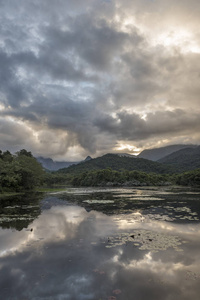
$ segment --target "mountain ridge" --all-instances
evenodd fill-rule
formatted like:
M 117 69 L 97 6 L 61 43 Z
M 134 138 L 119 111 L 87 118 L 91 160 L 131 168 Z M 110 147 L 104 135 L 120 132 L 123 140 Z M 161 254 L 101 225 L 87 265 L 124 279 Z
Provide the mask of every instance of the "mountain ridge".
M 163 164 L 173 166 L 177 169 L 182 172 L 185 171 L 189 171 L 191 170 L 200 168 L 200 146 L 198 146 L 194 148 L 190 147 L 178 150 L 179 151 L 174 152 L 167 156 L 157 161 Z
M 176 145 L 171 145 L 163 147 L 148 149 L 143 150 L 138 156 L 139 158 L 143 158 L 148 159 L 153 161 L 157 161 L 165 157 L 166 156 L 170 155 L 172 153 L 185 148 L 194 148 L 198 147 L 198 145 L 188 144 L 174 144 Z
M 44 168 L 51 171 L 58 171 L 60 169 L 69 167 L 71 165 L 79 163 L 80 162 L 74 162 L 60 161 L 62 162 L 55 161 L 50 158 L 46 158 L 39 156 L 41 157 L 36 157 L 37 160 L 43 167 Z
M 134 157 L 120 156 L 117 154 L 106 154 L 102 156 L 97 158 L 93 158 L 92 160 L 80 162 L 79 164 L 74 165 L 67 168 L 60 169 L 58 172 L 61 173 L 69 173 L 71 174 L 89 171 L 94 170 L 106 169 L 110 168 L 110 169 L 118 171 L 122 170 L 126 170 L 130 171 L 135 170 L 151 173 L 153 172 L 158 174 L 173 173 L 174 169 L 170 166 L 165 165 L 158 162 L 155 162 L 141 158 Z
M 147 170 L 151 164 L 152 172 L 159 167 L 150 163 L 155 162 L 160 164 L 164 164 L 165 166 L 161 167 L 161 165 L 159 170 L 167 168 L 166 165 L 178 170 L 193 170 L 195 166 L 199 167 L 197 156 L 196 158 L 196 162 L 193 162 L 194 158 L 192 158 L 192 151 L 199 148 L 200 146 L 191 144 L 192 145 L 188 145 L 178 144 L 164 147 L 148 149 L 143 150 L 138 156 L 133 155 L 125 153 L 108 153 L 96 158 L 92 158 L 88 156 L 82 161 L 74 161 L 76 162 L 65 161 L 57 162 L 59 161 L 54 161 L 50 158 L 38 157 L 36 158 L 42 165 L 45 169 L 52 171 L 57 171 L 68 168 L 71 170 L 76 166 L 84 163 L 88 163 L 87 167 L 93 169 L 112 168 L 116 170 L 120 169 L 116 166 L 117 162 L 123 168 L 129 170 L 133 168 L 133 164 L 135 164 L 137 169 L 143 171 Z M 124 161 L 127 159 L 130 159 L 129 163 Z M 110 155 L 111 161 L 106 158 Z M 116 163 L 112 162 L 114 156 Z M 185 153 L 183 149 L 189 149 Z M 184 168 L 181 168 L 180 164 L 184 165 Z M 78 167 L 77 169 L 83 169 L 83 167 Z M 145 163 L 140 160 L 145 159 Z M 173 161 L 173 157 L 175 157 L 175 161 Z M 186 156 L 189 154 L 190 158 Z M 178 152 L 182 150 L 184 152 Z M 103 161 L 105 157 L 105 162 Z M 146 167 L 143 165 L 146 164 Z M 119 158 L 117 161 L 117 157 Z M 73 168 L 69 167 L 73 166 Z

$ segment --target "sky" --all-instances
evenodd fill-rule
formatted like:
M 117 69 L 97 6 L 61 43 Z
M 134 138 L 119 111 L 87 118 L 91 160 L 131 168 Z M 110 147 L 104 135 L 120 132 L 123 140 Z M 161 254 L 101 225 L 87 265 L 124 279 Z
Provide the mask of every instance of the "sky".
M 15 152 L 24 148 L 31 152 L 36 156 L 50 157 L 56 160 L 78 161 L 89 155 L 95 157 L 108 153 L 121 152 L 136 154 L 144 149 L 164 146 L 172 144 L 199 144 L 200 136 L 200 1 L 193 0 L 35 0 L 0 0 L 0 149 Z

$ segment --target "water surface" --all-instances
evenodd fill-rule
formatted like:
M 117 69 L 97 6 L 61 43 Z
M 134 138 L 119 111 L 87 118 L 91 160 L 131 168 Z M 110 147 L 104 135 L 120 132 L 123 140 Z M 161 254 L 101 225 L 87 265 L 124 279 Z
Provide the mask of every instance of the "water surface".
M 156 188 L 137 189 L 133 188 L 121 189 L 88 189 L 69 189 L 65 192 L 47 194 L 42 196 L 37 194 L 1 199 L 0 214 L 0 299 L 14 299 L 27 300 L 31 299 L 74 300 L 101 300 L 105 299 L 112 300 L 153 300 L 157 299 L 168 300 L 199 300 L 200 284 L 200 190 Z

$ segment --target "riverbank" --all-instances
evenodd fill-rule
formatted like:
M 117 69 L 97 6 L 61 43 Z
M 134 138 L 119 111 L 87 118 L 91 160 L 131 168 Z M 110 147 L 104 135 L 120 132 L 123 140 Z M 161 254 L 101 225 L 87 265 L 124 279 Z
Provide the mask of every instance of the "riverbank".
M 42 193 L 59 192 L 66 191 L 67 187 L 39 187 L 33 190 L 24 191 L 16 192 L 1 192 L 0 195 L 0 200 L 1 198 L 17 196 L 22 195 L 28 193 Z

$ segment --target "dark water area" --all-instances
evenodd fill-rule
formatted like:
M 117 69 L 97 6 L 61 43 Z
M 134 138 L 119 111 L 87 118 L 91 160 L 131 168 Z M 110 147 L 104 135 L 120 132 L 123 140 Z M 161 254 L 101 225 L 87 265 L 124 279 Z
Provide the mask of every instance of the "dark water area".
M 95 188 L 68 189 L 64 192 L 44 194 L 30 194 L 0 199 L 0 299 L 39 300 L 155 300 L 199 300 L 200 290 L 200 190 L 169 188 L 149 188 L 133 188 Z

